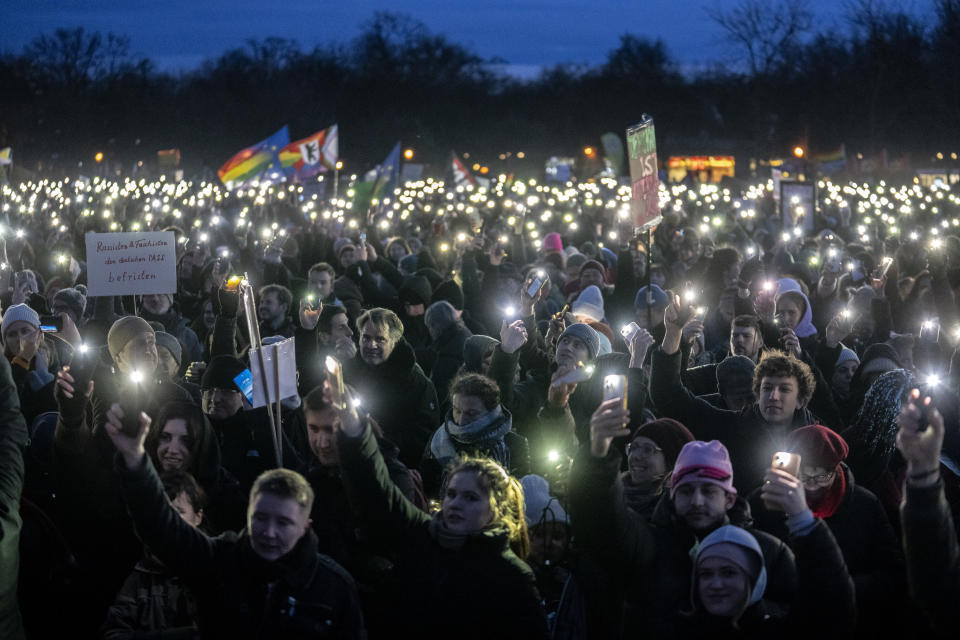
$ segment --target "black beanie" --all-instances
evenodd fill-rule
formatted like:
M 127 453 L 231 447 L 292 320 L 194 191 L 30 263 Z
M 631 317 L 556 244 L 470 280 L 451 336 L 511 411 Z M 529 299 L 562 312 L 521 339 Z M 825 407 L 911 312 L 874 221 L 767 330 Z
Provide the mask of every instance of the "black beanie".
M 201 385 L 202 390 L 218 388 L 227 390 L 240 391 L 233 379 L 246 369 L 246 365 L 240 360 L 232 356 L 224 355 L 217 355 L 212 358 L 202 376 Z
M 464 306 L 464 296 L 461 288 L 454 280 L 446 280 L 439 285 L 435 290 L 433 294 L 432 302 L 442 301 L 447 301 L 458 311 L 463 310 Z

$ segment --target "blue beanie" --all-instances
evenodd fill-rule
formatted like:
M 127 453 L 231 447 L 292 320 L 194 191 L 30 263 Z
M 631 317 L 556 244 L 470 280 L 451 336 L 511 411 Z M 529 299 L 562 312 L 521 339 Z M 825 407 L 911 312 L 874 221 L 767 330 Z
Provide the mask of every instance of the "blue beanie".
M 591 327 L 582 323 L 575 323 L 566 328 L 566 330 L 560 335 L 561 340 L 564 336 L 568 336 L 579 339 L 586 347 L 591 360 L 597 357 L 600 349 L 600 342 L 599 333 Z
M 653 307 L 663 306 L 664 308 L 668 303 L 668 296 L 657 284 L 642 287 L 639 289 L 635 298 L 635 309 L 646 309 L 648 305 L 648 289 L 652 292 Z

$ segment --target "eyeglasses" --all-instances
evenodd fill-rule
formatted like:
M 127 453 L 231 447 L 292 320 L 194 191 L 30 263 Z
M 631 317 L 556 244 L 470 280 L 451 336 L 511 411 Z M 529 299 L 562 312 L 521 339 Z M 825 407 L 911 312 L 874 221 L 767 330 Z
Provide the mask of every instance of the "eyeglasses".
M 833 480 L 836 471 L 830 471 L 828 472 L 812 476 L 800 474 L 799 478 L 804 485 L 811 484 L 824 485 Z
M 627 445 L 626 450 L 627 455 L 631 455 L 635 454 L 644 457 L 650 457 L 658 453 L 662 453 L 662 449 L 653 445 L 648 444 L 634 445 L 631 443 Z

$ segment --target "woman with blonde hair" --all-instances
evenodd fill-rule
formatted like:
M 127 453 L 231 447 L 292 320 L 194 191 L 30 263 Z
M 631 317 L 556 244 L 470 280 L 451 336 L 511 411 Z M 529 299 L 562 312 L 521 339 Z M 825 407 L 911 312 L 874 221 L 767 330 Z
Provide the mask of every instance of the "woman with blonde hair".
M 359 415 L 349 400 L 340 412 L 338 443 L 342 477 L 349 499 L 365 524 L 364 529 L 379 534 L 379 543 L 389 545 L 395 553 L 394 591 L 385 601 L 388 609 L 380 619 L 391 620 L 391 631 L 398 636 L 436 637 L 452 633 L 465 638 L 545 638 L 548 630 L 532 570 L 523 560 L 529 551 L 529 539 L 524 514 L 523 492 L 519 483 L 494 461 L 484 458 L 459 458 L 452 464 L 443 484 L 441 508 L 433 517 L 414 506 L 392 483 L 367 417 Z

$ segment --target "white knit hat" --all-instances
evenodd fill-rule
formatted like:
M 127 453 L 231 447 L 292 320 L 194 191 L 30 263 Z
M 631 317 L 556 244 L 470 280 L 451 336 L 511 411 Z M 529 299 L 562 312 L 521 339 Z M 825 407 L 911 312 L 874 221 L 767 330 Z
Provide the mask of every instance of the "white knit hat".
M 569 525 L 569 518 L 564 509 L 556 499 L 550 495 L 550 489 L 548 481 L 539 475 L 531 474 L 523 477 L 520 481 L 524 492 L 525 512 L 525 517 L 528 527 L 532 527 L 542 522 L 561 522 Z
M 10 307 L 4 312 L 0 324 L 0 333 L 5 334 L 8 327 L 13 323 L 19 321 L 24 321 L 39 329 L 40 324 L 39 317 L 36 311 L 26 304 L 21 303 Z

